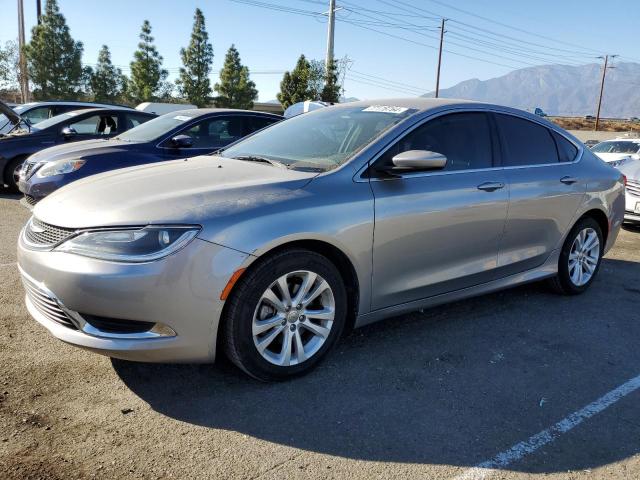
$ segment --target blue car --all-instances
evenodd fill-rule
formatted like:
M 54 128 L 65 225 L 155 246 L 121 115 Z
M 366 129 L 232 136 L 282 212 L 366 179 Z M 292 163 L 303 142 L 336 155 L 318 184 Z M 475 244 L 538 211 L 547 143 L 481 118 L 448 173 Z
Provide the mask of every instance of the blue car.
M 211 153 L 245 136 L 281 120 L 282 116 L 261 112 L 225 109 L 193 109 L 172 112 L 156 118 L 110 139 L 96 139 L 48 148 L 28 158 L 19 174 L 18 187 L 24 195 L 23 203 L 30 207 L 59 188 L 81 178 L 116 169 L 162 161 L 173 160 Z

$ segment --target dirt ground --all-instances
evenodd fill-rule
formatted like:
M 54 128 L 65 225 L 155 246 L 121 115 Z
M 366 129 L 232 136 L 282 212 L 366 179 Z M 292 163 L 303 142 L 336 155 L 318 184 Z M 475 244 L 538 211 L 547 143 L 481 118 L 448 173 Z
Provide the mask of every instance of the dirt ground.
M 309 376 L 282 384 L 262 384 L 248 379 L 223 359 L 214 365 L 152 365 L 116 361 L 69 346 L 55 339 L 27 314 L 15 260 L 16 236 L 30 215 L 13 196 L 0 194 L 0 479 L 124 479 L 209 478 L 213 479 L 374 478 L 464 478 L 640 479 L 640 390 L 634 391 L 505 468 L 476 476 L 468 470 L 544 430 L 640 374 L 640 229 L 626 228 L 602 265 L 598 280 L 585 295 L 569 298 L 552 295 L 543 285 L 530 285 L 392 319 L 358 330 L 342 341 L 327 361 Z

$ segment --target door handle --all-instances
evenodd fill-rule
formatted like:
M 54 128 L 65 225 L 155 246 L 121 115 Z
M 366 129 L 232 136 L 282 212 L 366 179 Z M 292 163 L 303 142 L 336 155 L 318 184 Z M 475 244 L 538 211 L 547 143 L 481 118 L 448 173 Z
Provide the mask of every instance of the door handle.
M 561 184 L 562 183 L 568 185 L 570 185 L 577 182 L 578 180 L 574 177 L 569 176 L 565 176 L 560 179 Z
M 480 190 L 491 192 L 504 188 L 505 184 L 501 182 L 484 182 L 476 187 Z

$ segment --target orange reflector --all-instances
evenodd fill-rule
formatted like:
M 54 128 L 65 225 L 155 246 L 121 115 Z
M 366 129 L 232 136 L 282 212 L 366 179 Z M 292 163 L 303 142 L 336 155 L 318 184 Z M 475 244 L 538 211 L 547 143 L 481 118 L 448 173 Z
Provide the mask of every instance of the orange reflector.
M 226 300 L 232 289 L 235 284 L 240 277 L 246 269 L 244 268 L 238 270 L 233 273 L 221 294 L 220 297 L 221 300 Z

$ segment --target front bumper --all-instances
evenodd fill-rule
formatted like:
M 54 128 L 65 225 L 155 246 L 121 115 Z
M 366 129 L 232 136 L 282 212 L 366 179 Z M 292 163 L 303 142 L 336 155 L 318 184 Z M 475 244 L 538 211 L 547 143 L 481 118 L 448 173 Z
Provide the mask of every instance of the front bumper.
M 629 181 L 625 195 L 625 211 L 624 220 L 628 222 L 640 223 L 640 190 L 638 187 L 638 181 L 633 184 Z M 633 193 L 629 192 L 632 191 Z
M 212 362 L 215 358 L 216 337 L 223 304 L 220 295 L 231 275 L 249 259 L 249 255 L 208 242 L 197 238 L 181 250 L 161 260 L 142 264 L 127 264 L 104 261 L 61 252 L 29 250 L 23 243 L 21 233 L 18 248 L 18 264 L 27 290 L 26 303 L 30 314 L 60 340 L 102 354 L 127 360 L 157 362 Z M 154 330 L 132 334 L 101 330 L 85 322 L 83 318 L 99 317 L 154 324 Z M 57 312 L 56 305 L 63 311 L 68 322 Z M 54 309 L 47 302 L 47 296 L 54 301 Z

